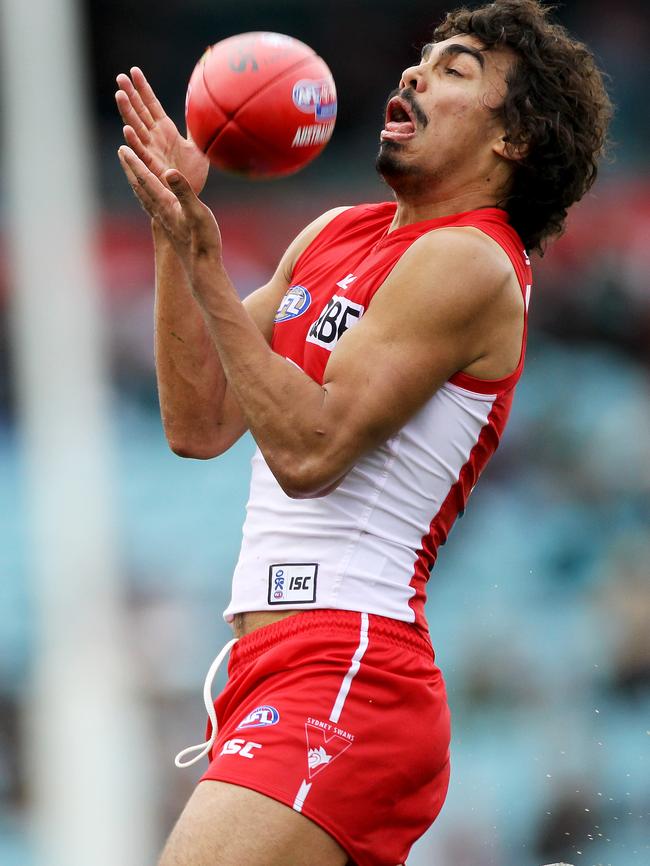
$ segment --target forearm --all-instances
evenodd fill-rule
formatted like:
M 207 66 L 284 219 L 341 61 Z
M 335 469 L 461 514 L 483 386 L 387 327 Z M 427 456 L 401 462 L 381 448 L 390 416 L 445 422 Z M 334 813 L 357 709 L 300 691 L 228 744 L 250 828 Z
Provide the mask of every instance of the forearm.
M 154 223 L 153 231 L 156 268 L 155 323 L 155 351 L 156 371 L 161 412 L 165 433 L 172 449 L 179 453 L 190 453 L 194 456 L 211 456 L 214 452 L 213 444 L 218 435 L 221 409 L 226 388 L 224 371 L 200 309 L 192 294 L 186 273 L 171 243 L 163 230 Z
M 210 267 L 203 286 L 196 285 L 208 331 L 221 360 L 230 388 L 238 403 L 245 419 L 269 466 L 284 489 L 293 496 L 318 491 L 324 452 L 332 442 L 333 413 L 325 411 L 327 391 L 301 370 L 274 352 L 246 313 L 224 268 Z M 323 478 L 323 486 L 333 480 Z
M 164 232 L 155 227 L 156 261 L 157 262 L 156 355 L 166 435 L 173 447 L 177 437 L 211 444 L 205 457 L 222 451 L 213 444 L 232 440 L 233 431 L 239 434 L 248 426 L 281 485 L 292 495 L 316 493 L 329 486 L 344 473 L 323 479 L 319 473 L 331 446 L 330 432 L 337 429 L 336 413 L 331 410 L 330 392 L 270 349 L 274 317 L 293 267 L 287 259 L 267 286 L 257 291 L 264 293 L 253 306 L 240 300 L 223 267 L 221 235 L 211 210 L 198 199 L 187 179 L 176 169 L 166 171 L 161 181 L 129 147 L 120 147 L 120 159 L 131 186 L 149 214 L 164 227 Z M 187 447 L 187 456 L 204 456 Z M 221 433 L 220 426 L 230 431 L 231 439 Z M 200 307 L 203 321 L 195 314 Z

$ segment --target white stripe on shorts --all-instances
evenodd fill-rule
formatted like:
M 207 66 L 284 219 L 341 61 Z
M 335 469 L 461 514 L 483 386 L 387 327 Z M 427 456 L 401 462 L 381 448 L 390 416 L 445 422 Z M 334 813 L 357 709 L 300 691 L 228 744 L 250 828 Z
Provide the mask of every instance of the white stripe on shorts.
M 368 646 L 368 640 L 369 619 L 367 613 L 361 613 L 360 641 L 351 661 L 350 666 L 343 679 L 331 713 L 329 719 L 332 723 L 338 723 L 345 701 L 350 690 L 352 681 L 359 669 L 361 660 Z M 303 780 L 292 807 L 296 812 L 301 812 L 312 783 Z
M 308 783 L 304 779 L 297 794 L 292 807 L 294 810 L 300 813 L 304 805 L 304 802 L 309 792 L 312 783 Z
M 364 612 L 361 617 L 360 642 L 354 654 L 349 668 L 342 682 L 329 719 L 332 723 L 338 723 L 343 707 L 351 686 L 352 681 L 359 669 L 361 660 L 368 646 L 368 633 L 369 623 L 368 614 Z

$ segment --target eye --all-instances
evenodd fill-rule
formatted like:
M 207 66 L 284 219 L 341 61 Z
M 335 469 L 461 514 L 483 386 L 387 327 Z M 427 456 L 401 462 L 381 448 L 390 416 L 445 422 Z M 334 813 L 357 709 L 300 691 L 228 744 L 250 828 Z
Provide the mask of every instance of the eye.
M 446 74 L 451 75 L 452 75 L 459 77 L 463 77 L 463 75 L 457 70 L 453 68 L 449 67 L 447 67 L 446 72 Z

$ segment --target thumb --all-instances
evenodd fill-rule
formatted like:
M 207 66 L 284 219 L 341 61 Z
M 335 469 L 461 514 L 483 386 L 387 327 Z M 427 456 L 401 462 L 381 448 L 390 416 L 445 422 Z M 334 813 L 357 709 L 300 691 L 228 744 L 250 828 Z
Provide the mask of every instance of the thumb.
M 170 169 L 165 172 L 164 179 L 184 209 L 192 210 L 194 205 L 196 204 L 197 198 L 190 184 L 183 174 L 176 169 Z

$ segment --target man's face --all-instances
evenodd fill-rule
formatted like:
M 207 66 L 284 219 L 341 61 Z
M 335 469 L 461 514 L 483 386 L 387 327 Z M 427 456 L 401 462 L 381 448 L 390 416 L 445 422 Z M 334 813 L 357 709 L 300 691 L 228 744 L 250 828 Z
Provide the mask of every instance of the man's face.
M 507 49 L 486 49 L 475 36 L 460 35 L 424 47 L 420 64 L 405 69 L 398 89 L 387 104 L 385 127 L 381 133 L 377 169 L 389 184 L 399 192 L 425 180 L 435 181 L 453 175 L 460 184 L 473 183 L 503 161 L 503 125 L 493 110 L 501 106 L 507 90 L 506 77 L 515 55 Z

